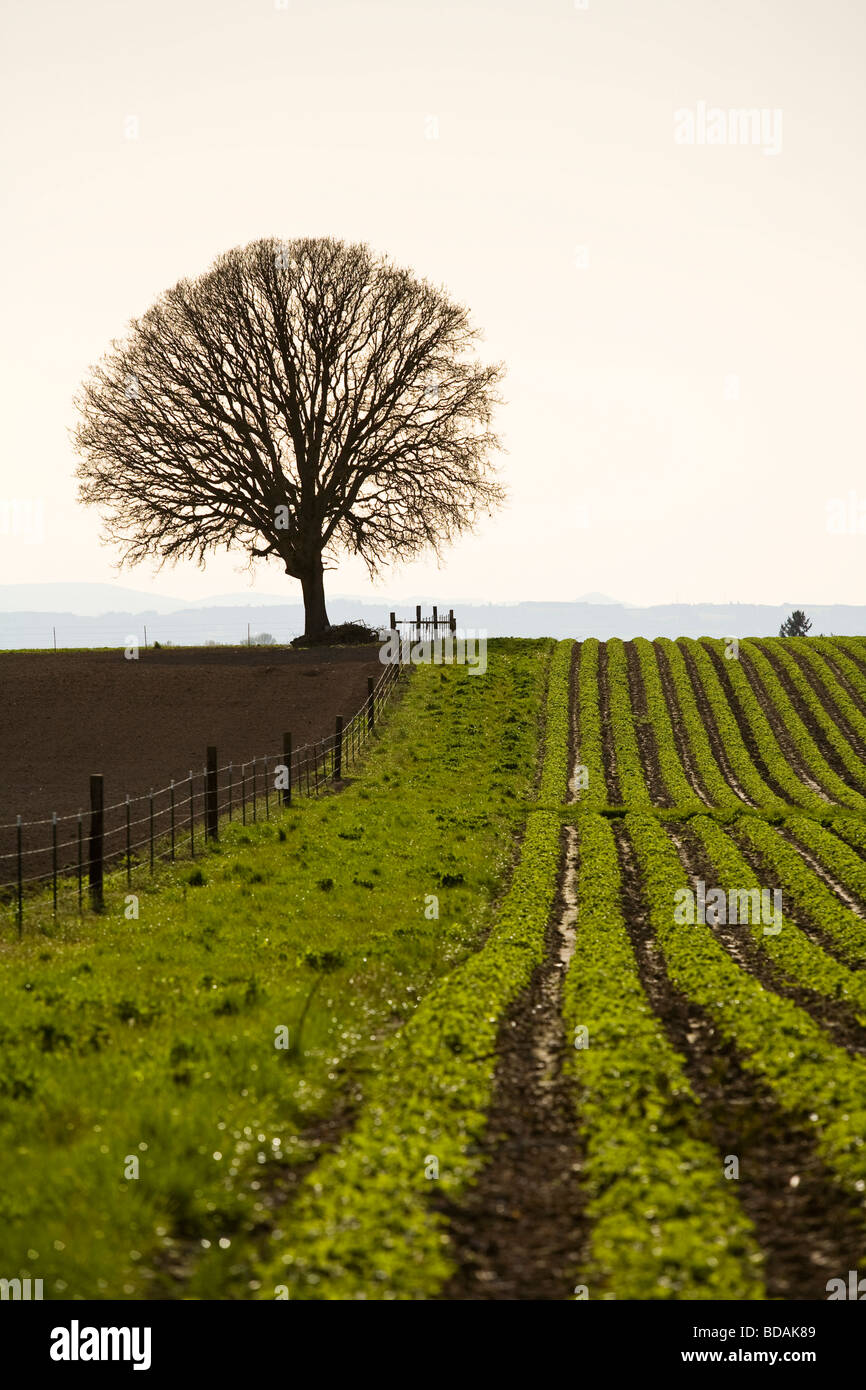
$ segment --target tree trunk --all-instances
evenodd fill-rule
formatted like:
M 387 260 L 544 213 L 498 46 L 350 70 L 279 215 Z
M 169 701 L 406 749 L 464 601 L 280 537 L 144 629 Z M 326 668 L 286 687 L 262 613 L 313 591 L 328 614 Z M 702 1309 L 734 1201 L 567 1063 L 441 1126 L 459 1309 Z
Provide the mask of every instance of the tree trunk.
M 317 559 L 306 574 L 301 575 L 301 579 L 305 612 L 305 627 L 304 636 L 309 639 L 321 638 L 330 626 L 325 604 L 324 575 L 321 559 Z

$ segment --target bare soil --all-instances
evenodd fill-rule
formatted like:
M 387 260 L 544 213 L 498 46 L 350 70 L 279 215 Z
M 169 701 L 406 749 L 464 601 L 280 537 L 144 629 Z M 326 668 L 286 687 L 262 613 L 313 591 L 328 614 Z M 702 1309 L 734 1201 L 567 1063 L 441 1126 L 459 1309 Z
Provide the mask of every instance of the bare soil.
M 349 720 L 366 698 L 368 676 L 378 680 L 384 670 L 376 647 L 364 646 L 295 651 L 282 648 L 198 648 L 142 651 L 138 660 L 126 660 L 122 651 L 0 653 L 0 688 L 4 716 L 0 728 L 0 855 L 15 851 L 15 817 L 32 822 L 89 810 L 89 774 L 103 773 L 106 807 L 133 798 L 201 773 L 208 745 L 216 745 L 220 766 L 281 754 L 284 731 L 291 732 L 295 749 L 333 733 L 337 714 Z M 24 850 L 50 844 L 50 824 L 24 828 Z M 45 871 L 44 855 L 25 858 L 25 875 Z M 14 859 L 0 859 L 0 884 L 14 877 Z M 61 823 L 61 843 L 74 833 L 75 822 Z

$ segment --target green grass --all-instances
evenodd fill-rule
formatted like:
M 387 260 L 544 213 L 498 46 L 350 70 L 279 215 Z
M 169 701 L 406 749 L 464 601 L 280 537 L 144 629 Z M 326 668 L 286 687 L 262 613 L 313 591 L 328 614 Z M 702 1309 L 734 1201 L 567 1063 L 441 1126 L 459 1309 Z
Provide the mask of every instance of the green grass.
M 0 1193 L 0 1269 L 5 1277 L 42 1277 L 47 1298 L 249 1297 L 258 1285 L 253 1264 L 295 1166 L 317 1156 L 317 1125 L 381 1087 L 391 1039 L 416 1012 L 420 1000 L 476 950 L 495 921 L 494 902 L 504 888 L 534 782 L 552 642 L 491 641 L 487 676 L 472 676 L 465 667 L 417 667 L 357 780 L 340 794 L 297 805 L 270 823 L 227 828 L 217 851 L 162 873 L 154 890 L 141 890 L 139 919 L 125 919 L 123 877 L 110 880 L 106 913 L 53 924 L 48 908 L 32 916 L 22 943 L 4 930 L 0 984 L 0 1146 L 6 1158 Z M 280 1028 L 290 1029 L 291 1048 L 277 1048 Z
M 592 1233 L 585 1267 L 576 1273 L 592 1299 L 749 1299 L 765 1297 L 760 1275 L 763 1261 L 753 1231 L 725 1177 L 723 1157 L 709 1140 L 705 1118 L 688 1080 L 682 1059 L 671 1045 L 642 988 L 620 901 L 620 870 L 613 834 L 605 818 L 588 812 L 579 823 L 578 917 L 575 948 L 565 983 L 563 1009 L 567 1035 L 575 1041 L 566 1068 L 575 1081 L 577 1118 L 586 1154 L 582 1175 Z M 576 1046 L 580 1026 L 587 1030 L 586 1046 Z
M 294 1299 L 424 1299 L 437 1295 L 454 1266 L 445 1222 L 430 1200 L 437 1189 L 453 1200 L 477 1174 L 482 1161 L 478 1150 L 491 1097 L 500 1022 L 509 1004 L 528 983 L 543 954 L 545 933 L 556 891 L 561 825 L 549 803 L 563 800 L 568 775 L 570 642 L 561 642 L 553 653 L 546 713 L 544 755 L 536 808 L 529 819 L 513 876 L 485 945 L 430 992 L 388 1051 L 387 1063 L 374 1081 L 357 1125 L 306 1179 L 290 1214 L 288 1235 L 263 1260 L 260 1298 L 274 1298 L 278 1289 Z

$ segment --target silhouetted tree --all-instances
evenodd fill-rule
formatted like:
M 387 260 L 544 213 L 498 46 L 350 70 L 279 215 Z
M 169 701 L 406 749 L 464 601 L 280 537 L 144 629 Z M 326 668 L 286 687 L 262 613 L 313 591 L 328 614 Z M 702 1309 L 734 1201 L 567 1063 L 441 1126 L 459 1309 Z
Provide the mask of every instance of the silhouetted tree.
M 465 310 L 442 291 L 359 245 L 325 239 L 261 240 L 222 255 L 206 273 L 164 292 L 91 373 L 75 402 L 81 414 L 76 434 L 81 501 L 102 508 L 106 539 L 122 548 L 121 562 L 203 560 L 212 549 L 244 546 L 250 558 L 277 557 L 302 586 L 308 638 L 328 631 L 323 575 L 341 551 L 361 555 L 372 577 L 388 560 L 404 560 L 454 539 L 504 499 L 488 459 L 499 441 L 490 429 L 501 365 L 483 365 L 469 354 L 478 336 Z
M 782 624 L 779 631 L 779 637 L 807 636 L 812 624 L 803 611 L 794 610 L 791 614 Z

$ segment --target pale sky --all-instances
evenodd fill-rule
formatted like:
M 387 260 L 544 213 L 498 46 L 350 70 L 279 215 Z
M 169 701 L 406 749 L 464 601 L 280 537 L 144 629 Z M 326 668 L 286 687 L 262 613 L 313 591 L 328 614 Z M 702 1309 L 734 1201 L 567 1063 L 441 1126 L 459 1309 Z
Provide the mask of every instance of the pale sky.
M 484 333 L 483 356 L 506 363 L 500 468 L 510 505 L 443 555 L 391 571 L 374 591 L 356 560 L 329 576 L 329 591 L 383 597 L 422 592 L 491 600 L 572 599 L 589 589 L 636 601 L 866 602 L 866 491 L 864 410 L 866 194 L 866 6 L 858 0 L 593 0 L 462 1 L 204 0 L 5 0 L 2 19 L 3 205 L 3 446 L 0 470 L 0 582 L 113 582 L 194 599 L 247 586 L 242 557 L 215 556 L 206 567 L 116 572 L 95 512 L 75 502 L 72 398 L 87 369 L 164 288 L 206 269 L 220 251 L 259 238 L 326 234 L 365 242 L 460 298 Z M 256 590 L 298 598 L 300 586 L 274 565 L 257 569 Z M 765 113 L 757 144 L 729 113 L 746 108 Z M 834 499 L 854 519 L 840 535 L 827 528 Z

